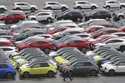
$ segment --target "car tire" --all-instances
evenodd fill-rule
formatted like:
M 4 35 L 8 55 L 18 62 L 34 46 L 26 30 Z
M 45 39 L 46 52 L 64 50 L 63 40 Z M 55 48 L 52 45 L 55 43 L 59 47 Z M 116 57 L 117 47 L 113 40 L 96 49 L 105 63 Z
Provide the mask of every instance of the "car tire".
M 23 78 L 29 78 L 30 77 L 30 73 L 28 72 L 24 72 L 23 74 Z
M 52 10 L 52 8 L 50 7 L 45 8 L 48 10 Z
M 31 12 L 35 12 L 37 9 L 33 7 L 29 10 L 31 10 Z
M 111 70 L 113 69 L 109 70 L 109 72 L 108 72 L 110 76 L 113 76 L 115 74 L 115 70 Z
M 61 10 L 64 11 L 68 9 L 66 7 L 62 7 Z
M 15 8 L 15 10 L 21 10 L 21 8 L 17 8 L 19 7 Z
M 53 23 L 53 19 L 51 18 L 47 18 L 47 22 L 49 23 Z
M 31 18 L 31 20 L 36 20 L 36 18 Z
M 51 71 L 48 72 L 48 77 L 55 77 L 55 73 Z
M 96 6 L 92 6 L 91 9 L 93 10 L 97 8 Z
M 107 6 L 104 8 L 109 9 L 110 9 L 110 6 Z
M 95 76 L 97 76 L 98 75 L 96 70 L 92 70 L 91 72 L 90 70 L 90 75 Z
M 14 81 L 15 77 L 12 73 L 7 73 L 6 78 L 9 79 L 13 79 Z
M 82 9 L 82 7 L 78 6 L 77 5 L 76 9 Z
M 120 9 L 125 8 L 124 4 L 123 6 L 122 4 L 120 7 Z

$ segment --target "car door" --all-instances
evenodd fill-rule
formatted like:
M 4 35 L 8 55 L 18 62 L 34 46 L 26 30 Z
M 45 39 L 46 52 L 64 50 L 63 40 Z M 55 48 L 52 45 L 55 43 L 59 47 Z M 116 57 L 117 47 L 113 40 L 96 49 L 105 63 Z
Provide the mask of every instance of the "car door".
M 61 7 L 60 3 L 54 3 L 52 6 L 53 9 L 60 9 L 61 8 L 60 5 Z
M 116 65 L 117 72 L 125 72 L 125 62 L 121 62 Z
M 44 13 L 40 13 L 36 15 L 36 19 L 39 21 L 40 21 L 44 20 L 45 16 L 45 15 L 42 14 Z
M 43 74 L 48 74 L 49 68 L 49 64 L 46 62 L 42 62 L 44 63 L 40 63 L 41 69 L 40 67 L 40 72 L 38 73 Z
M 88 2 L 84 2 L 84 3 L 83 7 L 86 8 L 90 8 L 91 4 Z
M 36 63 L 32 65 L 30 69 L 30 73 L 35 75 L 36 74 L 40 74 L 41 70 L 40 71 L 41 68 L 40 63 Z

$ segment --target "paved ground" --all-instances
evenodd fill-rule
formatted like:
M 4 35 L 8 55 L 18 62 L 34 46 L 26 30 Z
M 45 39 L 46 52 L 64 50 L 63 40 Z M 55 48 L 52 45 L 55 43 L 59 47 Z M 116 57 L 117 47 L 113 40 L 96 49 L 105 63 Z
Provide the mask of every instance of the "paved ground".
M 70 83 L 125 83 L 125 76 L 120 76 L 108 77 L 104 76 L 101 76 L 97 77 L 90 77 L 74 78 L 74 80 Z M 1 80 L 0 83 L 64 83 L 60 77 L 54 78 L 36 78 L 32 79 L 34 78 L 30 79 L 20 80 L 19 79 L 17 75 L 17 79 L 13 81 L 11 80 Z M 11 9 L 13 5 L 13 2 L 18 1 L 26 1 L 36 5 L 41 9 L 42 8 L 45 1 L 48 1 L 46 0 L 0 0 L 0 4 L 3 5 L 9 6 L 7 7 Z M 76 0 L 47 0 L 50 1 L 57 1 L 68 4 L 71 8 L 72 7 L 73 1 L 74 1 Z M 99 6 L 102 6 L 102 3 L 103 5 L 105 0 L 89 0 L 89 1 L 99 4 Z M 120 0 L 121 2 L 125 2 L 125 0 Z

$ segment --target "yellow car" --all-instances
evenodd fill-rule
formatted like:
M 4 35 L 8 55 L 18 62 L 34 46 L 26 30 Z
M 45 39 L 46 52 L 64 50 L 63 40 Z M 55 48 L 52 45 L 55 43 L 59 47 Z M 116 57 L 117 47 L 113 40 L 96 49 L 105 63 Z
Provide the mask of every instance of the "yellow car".
M 61 56 L 57 56 L 56 55 L 55 60 L 57 63 L 57 64 L 61 65 L 60 64 L 68 63 L 70 62 Z
M 20 77 L 24 77 L 25 78 L 30 77 L 34 75 L 46 75 L 50 77 L 56 76 L 55 75 L 57 72 L 57 66 L 49 61 L 44 60 L 46 61 L 34 60 L 36 61 L 32 61 L 26 64 L 22 65 L 19 69 L 19 71 Z

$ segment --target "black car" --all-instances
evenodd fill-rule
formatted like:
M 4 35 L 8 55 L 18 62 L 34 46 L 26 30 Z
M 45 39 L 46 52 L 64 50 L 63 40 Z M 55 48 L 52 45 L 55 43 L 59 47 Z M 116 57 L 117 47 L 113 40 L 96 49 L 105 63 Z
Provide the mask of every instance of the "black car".
M 58 19 L 56 20 L 63 20 L 61 19 L 66 20 L 71 20 L 75 22 L 82 21 L 83 17 L 82 13 L 78 11 L 73 11 L 75 10 L 67 12 L 66 12 L 60 16 L 56 18 Z
M 110 11 L 106 10 L 102 9 L 104 10 L 97 10 L 93 12 L 89 15 L 87 16 L 86 14 L 86 20 L 85 18 L 86 21 L 92 19 L 106 19 L 106 20 L 111 18 L 112 15 Z
M 87 60 L 78 60 L 72 63 L 71 64 L 72 72 L 73 76 L 77 76 L 78 75 L 83 76 L 88 75 L 97 76 L 99 72 L 98 67 L 93 63 Z

